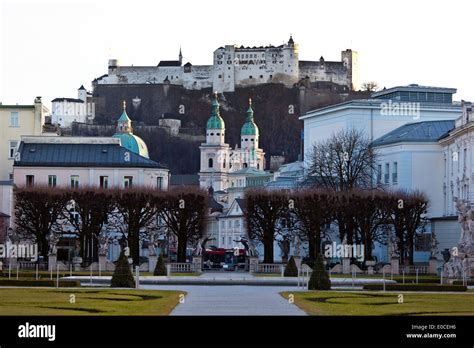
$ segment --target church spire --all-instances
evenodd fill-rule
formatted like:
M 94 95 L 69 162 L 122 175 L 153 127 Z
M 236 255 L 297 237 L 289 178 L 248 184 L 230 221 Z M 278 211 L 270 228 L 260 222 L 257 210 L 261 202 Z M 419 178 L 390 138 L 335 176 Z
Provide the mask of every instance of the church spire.
M 131 120 L 128 116 L 126 112 L 126 102 L 124 99 L 122 103 L 123 107 L 123 111 L 120 117 L 117 122 L 117 133 L 127 133 L 132 134 L 133 132 L 131 125 Z
M 181 46 L 180 45 L 179 56 L 179 61 L 182 65 L 182 60 L 183 58 Z

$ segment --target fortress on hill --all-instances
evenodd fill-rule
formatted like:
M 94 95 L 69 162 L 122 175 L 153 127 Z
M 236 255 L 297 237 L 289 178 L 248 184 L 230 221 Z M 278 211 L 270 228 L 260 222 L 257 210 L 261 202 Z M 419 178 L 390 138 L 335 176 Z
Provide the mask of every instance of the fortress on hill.
M 213 65 L 193 65 L 189 62 L 183 65 L 183 57 L 180 49 L 178 60 L 162 61 L 156 66 L 120 66 L 118 59 L 109 59 L 108 73 L 94 80 L 92 85 L 143 84 L 168 84 L 182 86 L 187 89 L 198 89 L 210 88 L 218 92 L 233 92 L 237 88 L 269 83 L 281 83 L 289 87 L 299 82 L 304 81 L 311 83 L 325 82 L 340 85 L 344 91 L 358 90 L 358 53 L 348 48 L 341 52 L 341 61 L 325 61 L 322 55 L 318 61 L 303 61 L 298 59 L 298 46 L 290 35 L 288 42 L 279 46 L 271 46 L 249 47 L 230 45 L 216 49 L 213 54 Z

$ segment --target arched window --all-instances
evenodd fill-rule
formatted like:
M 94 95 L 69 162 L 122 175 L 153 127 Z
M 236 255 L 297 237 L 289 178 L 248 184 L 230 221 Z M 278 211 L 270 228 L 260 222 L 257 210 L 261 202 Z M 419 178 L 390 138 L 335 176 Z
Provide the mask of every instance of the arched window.
M 209 158 L 208 162 L 208 166 L 209 168 L 213 168 L 213 159 L 211 158 Z
M 223 164 L 223 168 L 226 168 L 226 160 L 224 157 Z
M 245 162 L 243 165 L 244 168 L 247 168 L 248 166 L 247 162 L 246 164 Z

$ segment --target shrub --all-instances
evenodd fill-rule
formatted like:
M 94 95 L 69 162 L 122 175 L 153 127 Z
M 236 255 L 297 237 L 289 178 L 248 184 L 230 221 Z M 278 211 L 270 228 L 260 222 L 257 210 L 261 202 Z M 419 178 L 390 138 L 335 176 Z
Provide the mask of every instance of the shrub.
M 331 284 L 328 273 L 325 269 L 323 259 L 320 253 L 316 258 L 314 267 L 308 285 L 308 290 L 331 290 Z
M 122 251 L 116 264 L 116 266 L 111 282 L 111 287 L 115 287 L 134 288 L 135 284 L 128 260 L 128 258 L 123 251 Z
M 293 256 L 291 256 L 285 268 L 284 273 L 284 277 L 297 277 L 298 275 L 298 270 Z
M 167 271 L 162 254 L 161 253 L 159 257 L 153 273 L 156 276 L 165 276 L 167 275 Z
M 467 287 L 460 285 L 451 285 L 429 284 L 385 284 L 385 290 L 392 291 L 447 291 L 460 292 L 467 291 Z M 364 290 L 383 290 L 383 284 L 368 284 L 363 287 Z

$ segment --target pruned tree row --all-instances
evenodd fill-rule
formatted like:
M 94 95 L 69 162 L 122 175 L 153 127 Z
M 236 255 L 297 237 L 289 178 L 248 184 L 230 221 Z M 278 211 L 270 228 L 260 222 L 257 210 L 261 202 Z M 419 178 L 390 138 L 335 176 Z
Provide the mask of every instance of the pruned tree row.
M 126 241 L 135 265 L 139 265 L 140 242 L 150 239 L 151 234 L 160 233 L 175 235 L 178 242 L 178 262 L 185 262 L 188 242 L 199 239 L 204 232 L 204 223 L 208 193 L 198 189 L 177 189 L 163 191 L 147 188 L 132 188 L 124 190 L 85 187 L 76 189 L 62 189 L 36 186 L 32 188 L 18 188 L 14 189 L 15 205 L 14 221 L 16 232 L 19 238 L 38 243 L 40 256 L 47 257 L 51 238 L 73 237 L 79 246 L 80 257 L 88 264 L 97 260 L 101 238 L 109 238 Z

